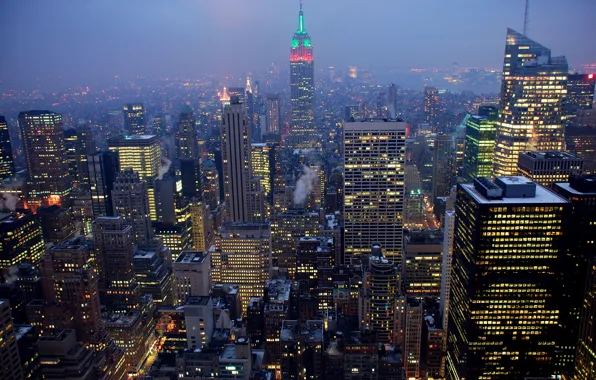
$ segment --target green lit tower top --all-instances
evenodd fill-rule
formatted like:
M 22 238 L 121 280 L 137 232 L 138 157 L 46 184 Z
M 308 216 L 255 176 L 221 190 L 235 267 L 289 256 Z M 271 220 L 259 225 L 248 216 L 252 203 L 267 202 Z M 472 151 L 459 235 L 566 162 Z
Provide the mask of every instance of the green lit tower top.
M 304 23 L 304 15 L 301 2 L 300 4 L 298 28 L 293 37 L 292 42 L 290 58 L 291 74 L 291 97 L 292 113 L 290 137 L 291 145 L 297 148 L 301 148 L 312 147 L 312 143 L 315 141 L 314 106 L 314 66 L 313 49 L 310 37 L 305 28 Z

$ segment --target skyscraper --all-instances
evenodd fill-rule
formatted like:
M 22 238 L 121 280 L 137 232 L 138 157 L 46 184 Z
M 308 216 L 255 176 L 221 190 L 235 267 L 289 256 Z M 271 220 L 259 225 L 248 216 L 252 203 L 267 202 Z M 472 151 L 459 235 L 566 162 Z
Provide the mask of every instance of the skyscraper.
M 585 174 L 596 174 L 596 126 L 592 127 L 586 126 L 578 126 L 568 125 L 566 128 L 566 142 L 567 150 L 582 157 L 584 161 L 584 165 L 583 170 Z
M 240 103 L 237 97 L 233 97 L 230 104 L 225 106 L 221 129 L 221 142 L 223 166 L 224 188 L 226 208 L 228 215 L 228 219 L 235 222 L 248 222 L 250 218 L 249 211 L 249 198 L 251 191 L 252 165 L 251 160 L 251 132 L 244 105 Z
M 565 370 L 571 372 L 575 363 L 575 367 L 577 379 L 590 379 L 596 375 L 596 343 L 594 339 L 594 321 L 596 317 L 595 300 L 596 292 L 596 258 L 595 249 L 596 243 L 594 239 L 596 232 L 596 176 L 588 176 L 572 175 L 568 180 L 553 184 L 553 190 L 571 202 L 571 217 L 565 233 L 570 245 L 566 259 L 560 263 L 565 266 L 566 277 L 560 279 L 566 291 L 565 298 L 566 306 L 563 310 L 565 319 L 563 325 L 566 330 L 561 334 L 564 338 L 559 347 L 560 358 L 558 364 Z
M 216 238 L 215 250 L 210 250 L 212 267 L 212 277 L 213 283 L 239 284 L 242 301 L 242 311 L 246 309 L 250 297 L 262 297 L 264 293 L 264 282 L 268 279 L 271 266 L 271 235 L 269 226 L 265 224 L 245 224 L 227 223 L 222 226 Z
M 14 173 L 14 163 L 10 138 L 9 134 L 8 125 L 4 116 L 0 116 L 0 183 L 3 179 L 11 177 Z
M 293 36 L 290 56 L 291 116 L 290 145 L 297 148 L 307 148 L 312 147 L 312 143 L 316 142 L 315 109 L 315 104 L 314 100 L 315 94 L 313 49 L 310 37 L 307 32 L 304 26 L 304 16 L 301 3 L 300 8 L 298 29 Z
M 17 380 L 23 379 L 23 374 L 22 369 L 12 317 L 11 310 L 8 300 L 0 299 L 0 342 L 3 342 L 0 346 L 0 367 L 4 379 Z
M 590 109 L 593 105 L 596 80 L 596 76 L 593 72 L 589 74 L 569 74 L 568 79 L 567 93 L 565 106 L 568 123 L 572 123 L 573 118 L 577 116 L 577 112 L 581 109 Z
M 438 125 L 439 107 L 439 94 L 437 88 L 435 87 L 426 86 L 424 92 L 424 112 L 425 122 L 430 126 L 433 133 L 437 132 Z
M 498 113 L 496 107 L 488 106 L 481 106 L 477 115 L 471 115 L 466 121 L 465 147 L 464 154 L 463 177 L 466 181 L 471 181 L 477 177 L 486 177 L 491 176 L 493 169 L 493 161 Z
M 434 141 L 434 158 L 432 184 L 432 201 L 435 202 L 437 197 L 444 197 L 449 195 L 452 186 L 454 182 L 455 170 L 454 143 L 452 137 L 448 135 L 437 135 Z
M 152 221 L 157 221 L 157 215 L 155 203 L 155 182 L 160 176 L 161 167 L 161 150 L 159 142 L 159 137 L 155 135 L 134 135 L 114 138 L 108 141 L 109 149 L 118 153 L 119 163 L 122 170 L 127 169 L 131 169 L 138 173 L 141 179 L 147 183 L 147 188 L 149 200 L 150 213 Z
M 177 155 L 178 159 L 195 159 L 199 158 L 199 149 L 197 135 L 195 128 L 195 119 L 193 111 L 187 104 L 182 109 L 179 116 L 178 127 L 176 133 L 176 140 L 178 149 L 178 153 Z
M 494 183 L 482 176 L 471 184 L 459 184 L 457 190 L 453 263 L 449 309 L 447 363 L 448 378 L 490 379 L 532 377 L 550 377 L 556 373 L 555 364 L 559 344 L 563 339 L 559 325 L 564 323 L 563 315 L 568 306 L 563 296 L 564 290 L 560 282 L 565 277 L 563 261 L 567 250 L 563 233 L 570 204 L 566 199 L 522 177 L 497 177 Z
M 95 251 L 95 256 L 99 273 L 102 304 L 107 306 L 108 311 L 119 313 L 138 309 L 140 304 L 139 288 L 135 278 L 133 260 L 136 249 L 134 242 L 134 234 L 132 226 L 126 224 L 122 217 L 98 217 L 93 224 L 93 232 Z
M 552 57 L 549 49 L 508 27 L 501 90 L 501 103 L 498 123 L 494 162 L 495 176 L 515 175 L 517 171 L 518 154 L 523 151 L 564 151 L 565 98 L 567 90 L 568 66 L 565 57 Z
M 102 323 L 97 273 L 90 261 L 91 257 L 85 238 L 81 236 L 70 241 L 55 246 L 46 253 L 41 269 L 42 286 L 44 294 L 44 298 L 47 302 L 67 305 L 73 316 L 73 328 L 76 332 L 78 340 L 92 346 L 97 349 L 103 349 L 107 341 L 107 334 Z
M 393 260 L 401 256 L 402 244 L 403 208 L 404 201 L 405 142 L 407 123 L 400 121 L 373 120 L 373 121 L 348 122 L 344 124 L 344 152 L 345 183 L 344 187 L 345 263 L 349 263 L 353 256 L 369 253 L 371 244 L 378 242 L 384 247 L 386 259 Z
M 113 208 L 114 216 L 119 216 L 123 218 L 125 222 L 133 228 L 134 243 L 140 245 L 148 243 L 152 236 L 151 222 L 149 216 L 149 205 L 147 187 L 146 182 L 140 179 L 139 174 L 129 169 L 125 169 L 119 173 L 113 185 L 112 196 Z
M 72 184 L 65 158 L 64 130 L 62 124 L 62 115 L 49 111 L 28 111 L 19 113 L 19 123 L 21 131 L 21 139 L 26 160 L 29 180 L 28 185 L 28 202 L 34 208 L 44 205 L 68 205 L 68 196 L 72 189 Z
M 363 288 L 360 300 L 361 305 L 359 318 L 361 330 L 367 328 L 377 331 L 379 343 L 389 343 L 398 344 L 399 340 L 397 336 L 398 301 L 400 289 L 400 275 L 397 265 L 384 257 L 381 246 L 375 242 L 369 250 L 371 254 L 369 258 L 368 267 L 364 270 Z
M 44 241 L 42 231 L 40 226 L 33 214 L 28 213 L 14 215 L 8 214 L 0 214 L 0 272 L 5 268 L 18 265 L 23 262 L 27 262 L 35 265 L 39 264 L 45 251 Z
M 101 151 L 88 156 L 88 166 L 90 187 L 93 211 L 93 217 L 96 218 L 100 216 L 113 216 L 112 194 L 113 184 L 117 174 L 120 170 L 119 165 L 118 153 L 111 151 Z
M 268 94 L 266 98 L 266 115 L 268 120 L 267 133 L 280 133 L 280 101 L 279 94 Z
M 129 103 L 124 105 L 123 110 L 124 119 L 125 125 L 125 133 L 132 135 L 140 135 L 145 134 L 145 106 L 141 103 Z

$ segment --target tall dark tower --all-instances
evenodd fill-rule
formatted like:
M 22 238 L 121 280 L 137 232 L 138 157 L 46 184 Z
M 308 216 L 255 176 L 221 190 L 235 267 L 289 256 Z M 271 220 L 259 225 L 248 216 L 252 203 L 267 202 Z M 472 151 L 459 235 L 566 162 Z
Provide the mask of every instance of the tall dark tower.
M 8 127 L 8 125 L 4 116 L 0 116 L 0 181 L 4 180 L 3 179 L 11 177 L 14 173 L 14 164 L 12 151 Z
M 310 37 L 304 27 L 304 16 L 301 2 L 299 16 L 299 24 L 298 29 L 293 36 L 290 59 L 291 79 L 291 120 L 290 143 L 293 147 L 300 148 L 312 147 L 312 143 L 316 139 L 315 134 L 316 130 L 314 120 L 314 68 L 313 49 Z

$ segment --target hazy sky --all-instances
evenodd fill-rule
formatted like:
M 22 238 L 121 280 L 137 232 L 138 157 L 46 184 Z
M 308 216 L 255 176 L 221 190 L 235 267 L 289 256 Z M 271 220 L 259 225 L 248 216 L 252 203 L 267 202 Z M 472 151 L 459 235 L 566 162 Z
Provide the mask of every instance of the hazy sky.
M 30 85 L 33 78 L 63 77 L 69 81 L 93 81 L 117 75 L 174 76 L 198 77 L 206 73 L 242 73 L 261 70 L 271 63 L 286 64 L 292 35 L 297 26 L 299 0 L 0 0 L 0 79 L 9 86 Z M 305 24 L 312 38 L 317 67 L 354 65 L 372 68 L 446 67 L 457 61 L 462 66 L 501 67 L 504 48 L 506 26 L 522 30 L 525 0 L 304 0 Z M 531 0 L 529 36 L 552 49 L 554 55 L 565 54 L 572 68 L 596 60 L 596 22 L 596 0 Z

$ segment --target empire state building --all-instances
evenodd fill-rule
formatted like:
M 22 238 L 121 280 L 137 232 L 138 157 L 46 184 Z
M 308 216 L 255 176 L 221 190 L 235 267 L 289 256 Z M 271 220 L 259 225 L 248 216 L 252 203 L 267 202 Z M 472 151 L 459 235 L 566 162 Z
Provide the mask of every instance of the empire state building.
M 315 107 L 314 102 L 314 68 L 313 49 L 310 37 L 304 27 L 304 16 L 301 3 L 300 8 L 298 29 L 293 36 L 290 56 L 291 76 L 290 80 L 291 84 L 291 129 L 289 139 L 290 145 L 295 148 L 312 148 L 314 143 L 318 140 L 316 136 L 316 129 L 314 121 L 314 111 Z

